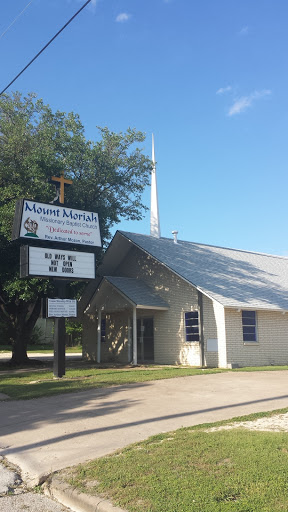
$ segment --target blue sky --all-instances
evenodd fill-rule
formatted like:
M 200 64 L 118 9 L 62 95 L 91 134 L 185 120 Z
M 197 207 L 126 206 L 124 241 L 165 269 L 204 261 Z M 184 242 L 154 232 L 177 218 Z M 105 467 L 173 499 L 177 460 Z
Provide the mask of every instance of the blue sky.
M 285 0 L 204 0 L 197 2 L 190 0 L 100 0 L 92 2 L 68 27 L 10 89 L 25 93 L 33 91 L 54 109 L 78 112 L 85 127 L 87 138 L 97 140 L 97 126 L 107 126 L 111 130 L 124 131 L 130 126 L 147 133 L 144 151 L 151 156 L 151 137 L 154 132 L 161 230 L 161 235 L 172 238 L 171 231 L 178 230 L 180 239 L 263 252 L 288 255 L 288 201 L 288 121 L 287 26 L 288 4 Z M 1 64 L 0 87 L 4 88 L 40 49 L 83 4 L 84 0 L 16 0 L 0 4 L 0 58 Z M 148 214 L 142 222 L 122 222 L 114 228 L 149 234 L 150 223 Z M 5 34 L 1 35 L 25 7 L 27 7 Z M 143 194 L 146 204 L 150 203 L 150 189 Z

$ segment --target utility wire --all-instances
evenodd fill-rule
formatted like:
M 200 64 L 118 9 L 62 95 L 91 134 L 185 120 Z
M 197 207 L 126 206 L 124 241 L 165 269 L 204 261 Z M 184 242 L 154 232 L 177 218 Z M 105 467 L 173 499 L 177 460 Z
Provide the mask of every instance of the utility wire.
M 0 39 L 2 39 L 2 38 L 14 24 L 17 20 L 24 12 L 29 6 L 33 1 L 34 0 L 30 0 L 30 1 L 26 6 L 15 18 L 6 29 L 0 36 Z
M 0 93 L 0 96 L 12 85 L 27 68 L 37 59 L 40 55 L 56 38 L 71 22 L 91 1 L 92 0 L 87 0 L 85 3 L 66 23 L 50 40 L 34 57 L 18 74 Z

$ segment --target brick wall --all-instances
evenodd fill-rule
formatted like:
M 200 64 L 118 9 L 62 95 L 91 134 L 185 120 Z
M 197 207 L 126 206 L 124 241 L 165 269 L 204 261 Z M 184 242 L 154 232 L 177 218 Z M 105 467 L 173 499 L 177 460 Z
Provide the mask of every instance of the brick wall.
M 82 338 L 83 354 L 83 358 L 88 360 L 95 361 L 97 360 L 97 319 L 95 315 L 91 314 L 84 314 L 82 322 L 83 327 Z
M 242 329 L 242 313 L 228 308 L 225 312 L 226 324 L 227 346 L 227 363 L 243 366 L 281 365 L 288 364 L 288 314 L 283 315 L 281 312 L 261 311 L 256 311 L 257 321 L 257 342 L 243 342 Z
M 116 362 L 127 364 L 128 362 L 128 321 L 129 311 L 125 312 L 117 312 L 105 315 L 103 313 L 102 318 L 106 318 L 106 334 L 105 342 L 101 342 L 101 362 Z M 85 315 L 83 325 L 83 357 L 89 360 L 96 361 L 97 359 L 97 333 L 98 323 L 97 314 L 93 315 Z
M 138 278 L 142 280 L 149 286 L 169 304 L 170 309 L 166 311 L 150 311 L 149 315 L 154 317 L 154 357 L 155 363 L 168 364 L 180 364 L 199 365 L 200 359 L 199 343 L 186 343 L 185 338 L 184 312 L 198 308 L 198 302 L 197 291 L 190 285 L 178 277 L 168 269 L 140 250 L 133 246 L 125 260 L 118 268 L 116 274 L 119 276 L 126 276 Z M 137 309 L 137 316 L 138 318 L 144 313 Z

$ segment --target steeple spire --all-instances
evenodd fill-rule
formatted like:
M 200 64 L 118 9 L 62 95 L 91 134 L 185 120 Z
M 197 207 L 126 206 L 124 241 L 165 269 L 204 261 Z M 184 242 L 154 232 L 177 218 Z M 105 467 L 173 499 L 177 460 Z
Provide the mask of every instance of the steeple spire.
M 159 218 L 158 199 L 157 189 L 156 170 L 155 156 L 154 143 L 154 134 L 152 134 L 152 161 L 153 163 L 151 175 L 151 195 L 150 218 L 150 235 L 160 239 L 160 222 Z

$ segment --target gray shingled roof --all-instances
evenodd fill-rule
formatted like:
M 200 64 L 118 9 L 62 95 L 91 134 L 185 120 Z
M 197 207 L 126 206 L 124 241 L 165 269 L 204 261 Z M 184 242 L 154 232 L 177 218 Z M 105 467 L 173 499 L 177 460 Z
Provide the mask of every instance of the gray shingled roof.
M 181 241 L 175 244 L 173 240 L 165 238 L 158 239 L 150 236 L 119 231 L 118 233 L 145 251 L 190 283 L 226 307 L 281 310 L 288 311 L 288 258 L 264 254 Z
M 139 279 L 123 277 L 105 276 L 105 279 L 110 283 L 131 301 L 137 306 L 159 308 L 163 308 L 168 309 L 168 304 L 149 287 Z

